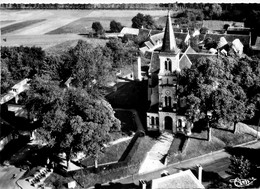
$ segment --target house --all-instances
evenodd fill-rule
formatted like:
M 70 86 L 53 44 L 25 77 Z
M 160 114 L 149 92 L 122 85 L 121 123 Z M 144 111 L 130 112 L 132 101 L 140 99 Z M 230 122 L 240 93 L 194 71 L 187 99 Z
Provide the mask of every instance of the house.
M 1 95 L 0 104 L 3 104 L 9 101 L 14 98 L 15 98 L 16 104 L 17 102 L 19 98 L 20 97 L 18 97 L 20 93 L 24 92 L 24 91 L 29 89 L 29 81 L 31 80 L 26 78 L 14 85 L 8 93 Z
M 6 145 L 12 140 L 14 139 L 13 131 L 14 131 L 13 127 L 7 122 L 1 118 L 0 133 L 0 151 L 2 151 L 5 146 Z
M 151 56 L 150 64 L 148 72 L 148 101 L 150 101 L 150 107 L 147 113 L 147 130 L 154 130 L 162 132 L 168 130 L 174 133 L 186 131 L 183 127 L 186 127 L 187 122 L 186 117 L 176 110 L 179 105 L 178 100 L 177 90 L 178 84 L 178 75 L 181 70 L 185 68 L 190 68 L 193 62 L 197 61 L 201 56 L 217 56 L 210 54 L 201 54 L 197 53 L 190 47 L 182 54 L 179 48 L 177 47 L 175 34 L 173 30 L 171 22 L 170 15 L 168 15 L 166 26 L 163 36 L 162 44 L 160 50 L 156 50 L 147 54 Z M 184 134 L 190 134 L 190 131 Z
M 122 37 L 127 34 L 131 35 L 138 36 L 139 32 L 139 29 L 134 28 L 124 27 L 120 32 L 118 35 L 118 37 Z
M 163 176 L 163 177 L 152 180 L 151 185 L 151 189 L 170 189 L 168 188 L 181 189 L 185 188 L 194 189 L 203 189 L 205 188 L 202 184 L 195 176 L 191 171 L 192 170 L 188 170 L 184 171 L 181 171 L 178 173 L 170 175 Z

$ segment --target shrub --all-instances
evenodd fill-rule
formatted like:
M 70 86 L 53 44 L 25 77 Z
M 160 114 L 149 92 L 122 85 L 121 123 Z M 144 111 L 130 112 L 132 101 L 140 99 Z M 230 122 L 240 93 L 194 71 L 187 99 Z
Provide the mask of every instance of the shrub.
M 250 173 L 251 169 L 251 164 L 249 160 L 244 158 L 244 156 L 240 156 L 238 157 L 234 155 L 230 158 L 231 162 L 231 163 L 229 167 L 231 172 L 236 176 L 238 176 L 240 178 L 247 178 Z

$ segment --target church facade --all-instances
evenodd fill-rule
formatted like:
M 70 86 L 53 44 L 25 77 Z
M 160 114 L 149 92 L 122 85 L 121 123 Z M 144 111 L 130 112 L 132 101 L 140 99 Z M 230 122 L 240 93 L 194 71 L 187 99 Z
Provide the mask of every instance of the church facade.
M 185 116 L 178 115 L 178 96 L 177 92 L 178 84 L 178 75 L 181 69 L 180 64 L 180 49 L 178 49 L 172 26 L 170 15 L 168 15 L 166 26 L 164 33 L 163 43 L 160 51 L 153 52 L 153 56 L 150 65 L 149 69 L 148 86 L 148 99 L 151 103 L 150 102 L 150 107 L 147 113 L 147 130 L 158 130 L 162 132 L 166 130 L 174 133 L 181 132 L 185 129 L 186 121 Z

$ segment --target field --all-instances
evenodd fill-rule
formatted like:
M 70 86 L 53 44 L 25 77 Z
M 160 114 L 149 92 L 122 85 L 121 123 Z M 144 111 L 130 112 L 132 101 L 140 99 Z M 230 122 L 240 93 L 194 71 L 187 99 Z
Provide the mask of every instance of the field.
M 96 45 L 103 45 L 105 44 L 107 40 L 95 39 L 87 38 L 83 36 L 74 34 L 65 35 L 67 34 L 62 34 L 60 35 L 2 35 L 1 38 L 1 46 L 18 46 L 22 45 L 25 46 L 39 46 L 43 48 L 45 50 L 49 52 L 54 52 L 58 51 L 65 50 L 70 47 L 72 47 L 76 45 L 78 40 L 83 40 L 88 42 L 95 46 Z
M 2 35 L 1 36 L 1 46 L 39 46 L 46 50 L 57 51 L 70 47 L 76 44 L 79 39 L 86 40 L 94 45 L 102 45 L 106 42 L 105 40 L 89 39 L 79 34 L 83 34 L 91 30 L 92 23 L 99 20 L 107 31 L 109 28 L 110 21 L 115 20 L 121 22 L 125 26 L 131 26 L 131 19 L 138 13 L 149 14 L 156 19 L 162 16 L 167 15 L 167 11 L 159 10 L 154 11 L 142 10 L 1 10 L 1 15 L 0 19 Z M 41 22 L 31 24 L 32 20 L 41 20 Z M 25 23 L 30 23 L 30 24 L 23 24 Z
M 30 26 L 34 24 L 38 24 L 37 23 L 45 21 L 45 19 L 40 19 L 36 20 L 30 20 L 22 22 L 17 23 L 4 27 L 1 28 L 1 34 L 4 35 L 4 34 L 12 32 L 20 29 L 23 28 Z

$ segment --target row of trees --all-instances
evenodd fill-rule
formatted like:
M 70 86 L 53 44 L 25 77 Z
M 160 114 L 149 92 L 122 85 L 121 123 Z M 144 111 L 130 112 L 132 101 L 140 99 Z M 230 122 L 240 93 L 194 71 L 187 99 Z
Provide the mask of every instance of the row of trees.
M 150 10 L 162 10 L 162 9 L 166 10 L 173 7 L 176 7 L 176 3 L 159 3 L 157 4 L 153 3 L 148 4 L 142 3 L 123 3 L 113 4 L 115 3 L 107 4 L 73 4 L 75 3 L 67 4 L 57 4 L 59 3 L 51 4 L 53 3 L 47 4 L 43 3 L 41 4 L 37 3 L 33 4 L 34 3 L 24 4 L 15 4 L 17 3 L 11 4 L 4 4 L 6 3 L 2 4 L 1 5 L 2 8 L 13 9 L 129 9 L 133 10 L 137 9 Z

